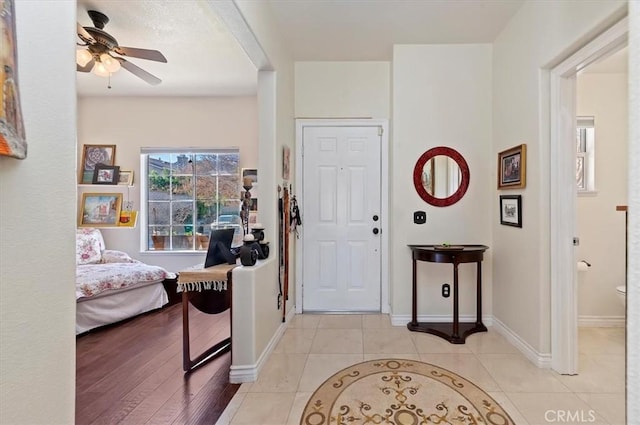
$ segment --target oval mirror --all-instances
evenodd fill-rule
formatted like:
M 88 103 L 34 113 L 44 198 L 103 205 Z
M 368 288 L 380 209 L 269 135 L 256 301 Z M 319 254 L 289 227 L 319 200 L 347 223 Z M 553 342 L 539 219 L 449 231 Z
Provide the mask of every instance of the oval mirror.
M 451 205 L 462 199 L 468 188 L 470 175 L 468 165 L 460 153 L 451 148 L 441 146 L 433 148 L 425 152 L 418 160 L 414 168 L 413 179 L 416 190 L 421 198 L 431 205 L 442 207 Z

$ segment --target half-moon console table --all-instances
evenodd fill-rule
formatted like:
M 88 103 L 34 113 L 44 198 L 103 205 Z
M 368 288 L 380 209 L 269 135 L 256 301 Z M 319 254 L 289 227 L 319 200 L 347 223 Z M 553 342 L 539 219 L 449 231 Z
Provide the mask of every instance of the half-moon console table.
M 412 298 L 412 319 L 407 325 L 408 330 L 430 333 L 445 339 L 454 344 L 464 344 L 466 337 L 474 333 L 488 331 L 482 322 L 481 267 L 484 252 L 489 248 L 484 245 L 459 245 L 453 246 L 431 245 L 408 245 L 412 251 L 413 267 Z M 440 263 L 453 263 L 453 322 L 417 322 L 417 261 Z M 459 323 L 458 290 L 458 266 L 462 263 L 473 263 L 477 263 L 477 290 L 476 294 L 477 308 L 477 317 L 475 323 Z

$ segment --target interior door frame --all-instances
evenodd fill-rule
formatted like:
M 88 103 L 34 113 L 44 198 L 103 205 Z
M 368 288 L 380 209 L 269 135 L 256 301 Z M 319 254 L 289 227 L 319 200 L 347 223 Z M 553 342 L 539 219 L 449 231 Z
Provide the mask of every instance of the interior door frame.
M 377 127 L 382 129 L 380 149 L 381 149 L 380 177 L 381 185 L 380 202 L 381 200 L 380 213 L 381 219 L 379 224 L 380 232 L 381 265 L 380 270 L 381 294 L 381 313 L 389 314 L 390 310 L 389 293 L 389 225 L 390 221 L 389 214 L 389 134 L 387 119 L 296 119 L 296 148 L 295 152 L 296 164 L 295 168 L 296 184 L 299 188 L 304 188 L 303 175 L 303 159 L 302 155 L 303 137 L 303 131 L 305 127 Z M 303 243 L 296 243 L 296 256 L 295 311 L 300 315 L 303 311 Z M 301 189 L 297 196 L 301 211 L 302 225 L 299 229 L 300 239 L 304 238 L 304 195 Z
M 575 140 L 576 92 L 576 83 L 575 78 L 578 72 L 594 62 L 611 54 L 627 43 L 628 33 L 628 18 L 625 17 L 547 72 L 550 104 L 549 124 L 550 136 L 550 267 L 551 289 L 551 368 L 559 373 L 571 375 L 578 374 L 578 345 L 577 276 L 575 250 L 572 239 L 576 236 L 576 206 L 577 192 L 574 174 L 570 165 L 575 163 L 575 143 L 563 143 L 562 141 Z

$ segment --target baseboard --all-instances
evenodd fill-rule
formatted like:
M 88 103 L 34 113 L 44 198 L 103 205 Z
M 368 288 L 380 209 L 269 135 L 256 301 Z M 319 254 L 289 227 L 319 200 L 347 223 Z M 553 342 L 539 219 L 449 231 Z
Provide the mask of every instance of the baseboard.
M 287 315 L 284 324 L 282 322 L 263 351 L 255 364 L 247 365 L 234 365 L 230 366 L 229 379 L 229 383 L 236 384 L 254 382 L 258 379 L 259 373 L 277 344 L 286 330 L 290 321 L 295 316 L 295 307 L 291 307 Z
M 447 322 L 451 322 L 452 318 L 451 315 L 417 315 L 417 322 L 435 322 L 440 323 Z M 411 315 L 405 314 L 396 315 L 390 314 L 392 326 L 406 326 L 411 320 Z M 476 315 L 459 315 L 459 321 L 463 323 L 472 323 L 476 321 Z M 482 319 L 484 326 L 492 326 L 493 322 L 493 316 L 489 315 L 483 315 Z
M 503 336 L 521 352 L 526 357 L 539 368 L 551 368 L 551 353 L 539 353 L 528 343 L 521 338 L 497 318 L 493 317 L 493 329 Z
M 625 316 L 594 316 L 582 315 L 578 317 L 578 327 L 625 327 L 626 323 L 626 319 Z

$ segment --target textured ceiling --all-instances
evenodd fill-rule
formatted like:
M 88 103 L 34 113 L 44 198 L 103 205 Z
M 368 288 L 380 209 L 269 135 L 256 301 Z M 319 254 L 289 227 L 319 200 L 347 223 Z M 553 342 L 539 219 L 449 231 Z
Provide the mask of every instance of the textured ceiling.
M 257 83 L 256 69 L 236 41 L 206 2 L 193 0 L 185 1 L 137 1 L 109 0 L 78 0 L 77 21 L 83 26 L 93 26 L 86 10 L 96 10 L 107 15 L 110 20 L 103 29 L 114 37 L 120 46 L 159 50 L 167 59 L 167 63 L 160 63 L 142 59 L 127 58 L 133 63 L 161 79 L 162 83 L 152 86 L 122 68 L 111 77 L 111 89 L 107 89 L 108 79 L 89 73 L 77 73 L 77 91 L 79 96 L 216 96 L 255 94 Z
M 161 84 L 152 86 L 123 69 L 112 76 L 109 90 L 107 79 L 90 73 L 77 73 L 78 96 L 201 96 L 252 95 L 256 93 L 257 71 L 237 42 L 213 11 L 210 0 L 78 0 L 77 20 L 82 26 L 92 26 L 86 10 L 98 10 L 111 19 L 104 29 L 115 38 L 121 46 L 159 50 L 166 56 L 168 64 L 133 58 L 131 62 L 161 79 Z M 296 61 L 331 60 L 392 60 L 392 44 L 471 43 L 491 43 L 521 6 L 523 0 L 247 0 L 268 2 L 285 43 Z
M 306 61 L 317 60 L 392 60 L 392 44 L 484 43 L 491 43 L 521 6 L 523 0 L 294 0 L 268 0 L 280 30 L 296 60 Z

